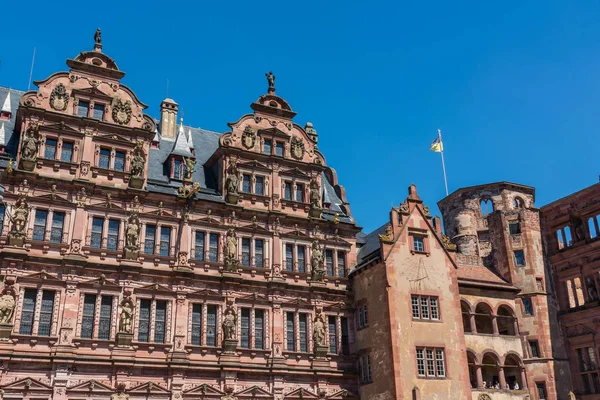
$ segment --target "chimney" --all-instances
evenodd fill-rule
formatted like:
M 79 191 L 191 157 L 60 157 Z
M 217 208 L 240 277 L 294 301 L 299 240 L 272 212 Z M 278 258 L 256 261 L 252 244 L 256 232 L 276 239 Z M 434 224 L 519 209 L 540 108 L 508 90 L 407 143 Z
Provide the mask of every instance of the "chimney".
M 177 130 L 177 120 L 178 104 L 172 99 L 167 98 L 161 102 L 161 117 L 160 124 L 161 136 L 169 138 L 175 138 Z

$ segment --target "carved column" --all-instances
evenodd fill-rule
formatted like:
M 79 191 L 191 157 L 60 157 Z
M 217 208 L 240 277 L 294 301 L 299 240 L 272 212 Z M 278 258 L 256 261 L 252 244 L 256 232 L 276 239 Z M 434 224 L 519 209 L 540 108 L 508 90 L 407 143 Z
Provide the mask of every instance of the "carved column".
M 471 313 L 470 315 L 469 313 L 469 317 L 471 332 L 475 334 L 477 333 L 477 328 L 476 323 L 475 314 Z
M 499 335 L 499 331 L 497 321 L 497 317 L 496 315 L 492 315 L 492 322 L 493 334 L 495 335 Z
M 521 380 L 521 385 L 520 389 L 523 390 L 527 388 L 527 381 L 525 368 L 521 368 L 520 372 Z
M 476 373 L 476 378 L 477 388 L 483 388 L 483 383 L 482 366 L 480 365 L 475 365 Z
M 502 367 L 500 367 L 498 371 L 499 379 L 499 381 L 501 389 L 507 389 L 507 387 L 505 377 L 504 368 Z

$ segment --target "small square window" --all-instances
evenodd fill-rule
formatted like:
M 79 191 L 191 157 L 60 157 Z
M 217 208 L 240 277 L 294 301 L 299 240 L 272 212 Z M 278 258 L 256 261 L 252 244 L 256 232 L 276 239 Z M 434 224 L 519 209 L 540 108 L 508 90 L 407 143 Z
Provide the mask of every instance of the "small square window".
M 543 292 L 545 291 L 544 286 L 543 279 L 541 278 L 536 278 L 536 286 L 538 291 Z
M 525 261 L 524 252 L 521 250 L 516 250 L 518 251 L 514 251 L 514 255 L 515 265 L 518 266 L 525 266 Z
M 525 315 L 534 315 L 533 305 L 532 302 L 531 298 L 522 298 L 524 310 Z
M 282 142 L 276 142 L 276 147 L 275 152 L 276 156 L 278 156 L 283 157 L 284 153 L 284 143 Z
M 538 341 L 532 340 L 528 342 L 531 350 L 531 357 L 534 358 L 539 358 L 540 356 L 539 348 L 538 345 Z
M 509 232 L 511 235 L 520 234 L 521 232 L 521 227 L 520 222 L 516 221 L 512 221 L 510 222 L 509 223 Z
M 420 252 L 424 252 L 425 250 L 424 245 L 424 241 L 423 237 L 413 236 L 413 246 L 414 250 Z

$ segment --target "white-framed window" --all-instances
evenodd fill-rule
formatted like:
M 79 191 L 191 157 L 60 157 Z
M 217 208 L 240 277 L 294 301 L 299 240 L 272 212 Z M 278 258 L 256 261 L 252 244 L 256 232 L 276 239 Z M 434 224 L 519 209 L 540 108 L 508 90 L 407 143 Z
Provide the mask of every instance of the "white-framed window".
M 371 365 L 370 354 L 359 355 L 359 368 L 360 380 L 361 384 L 372 383 Z
M 413 319 L 430 320 L 440 320 L 439 305 L 439 300 L 437 296 L 415 295 L 411 295 L 411 303 L 412 313 Z
M 416 351 L 417 373 L 419 377 L 438 378 L 443 378 L 446 376 L 445 369 L 445 365 L 444 348 L 417 347 Z

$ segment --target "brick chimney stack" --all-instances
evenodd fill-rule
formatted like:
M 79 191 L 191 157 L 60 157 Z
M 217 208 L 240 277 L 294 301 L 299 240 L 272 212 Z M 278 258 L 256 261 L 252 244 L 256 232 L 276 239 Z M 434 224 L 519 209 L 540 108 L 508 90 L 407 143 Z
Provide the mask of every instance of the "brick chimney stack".
M 162 137 L 175 138 L 177 129 L 177 121 L 178 105 L 173 99 L 167 98 L 161 102 L 161 110 L 160 131 Z

